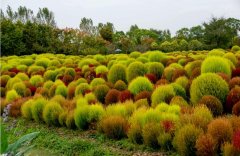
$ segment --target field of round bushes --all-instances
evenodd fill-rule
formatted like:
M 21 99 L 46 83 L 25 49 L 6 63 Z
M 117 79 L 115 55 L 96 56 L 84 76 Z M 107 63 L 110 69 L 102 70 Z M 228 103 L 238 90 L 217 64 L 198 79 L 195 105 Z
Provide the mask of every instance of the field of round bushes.
M 234 46 L 231 50 L 215 49 L 210 51 L 165 53 L 158 51 L 151 51 L 143 53 L 137 52 L 126 54 L 75 56 L 59 54 L 47 54 L 1 57 L 1 79 L 1 115 L 7 106 L 11 117 L 22 117 L 32 122 L 44 123 L 50 126 L 66 127 L 75 130 L 79 129 L 84 131 L 95 130 L 109 138 L 118 140 L 125 138 L 136 144 L 142 144 L 161 151 L 171 151 L 183 156 L 197 155 L 202 156 L 212 156 L 216 155 L 235 156 L 240 155 L 240 47 Z

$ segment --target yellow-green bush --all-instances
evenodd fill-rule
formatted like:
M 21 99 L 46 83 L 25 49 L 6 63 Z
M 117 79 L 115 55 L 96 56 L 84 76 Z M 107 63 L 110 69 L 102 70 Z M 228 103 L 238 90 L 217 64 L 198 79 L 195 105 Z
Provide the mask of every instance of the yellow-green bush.
M 138 77 L 134 79 L 130 82 L 130 83 L 128 87 L 128 89 L 132 94 L 136 95 L 141 92 L 144 91 L 152 91 L 153 89 L 153 84 L 145 77 Z
M 32 113 L 31 108 L 34 101 L 32 99 L 27 101 L 21 106 L 21 113 L 24 118 L 31 120 L 32 118 Z
M 127 71 L 127 80 L 129 83 L 134 79 L 139 76 L 143 76 L 147 73 L 147 69 L 145 65 L 143 63 L 136 61 L 137 62 L 133 62 L 128 66 Z
M 159 103 L 164 102 L 168 103 L 175 95 L 174 88 L 170 85 L 164 85 L 157 87 L 153 92 L 152 97 L 151 95 L 152 105 L 153 107 L 157 106 Z
M 9 90 L 11 91 L 7 91 L 6 97 L 6 101 L 9 102 L 11 102 L 17 99 L 17 98 L 21 98 L 20 97 L 16 91 L 14 90 Z
M 110 69 L 108 73 L 108 81 L 113 83 L 114 84 L 119 80 L 121 80 L 125 82 L 127 82 L 126 79 L 126 70 L 127 70 L 125 66 L 120 64 L 114 64 Z
M 39 98 L 38 98 L 33 101 L 32 100 L 31 109 L 32 118 L 36 121 L 38 122 L 42 120 L 43 118 L 42 116 L 43 110 L 48 101 L 45 99 L 41 97 Z
M 59 121 L 58 120 L 59 116 L 63 111 L 63 109 L 59 103 L 51 100 L 51 101 L 48 102 L 45 106 L 43 110 L 43 119 L 46 124 L 51 125 L 59 125 Z

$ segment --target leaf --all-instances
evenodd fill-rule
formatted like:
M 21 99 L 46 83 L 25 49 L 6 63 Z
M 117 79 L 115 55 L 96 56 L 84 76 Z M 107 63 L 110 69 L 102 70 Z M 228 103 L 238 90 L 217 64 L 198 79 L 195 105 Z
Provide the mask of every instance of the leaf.
M 39 133 L 40 132 L 34 132 L 23 136 L 18 140 L 14 143 L 9 145 L 7 151 L 8 152 L 13 152 L 15 154 L 16 152 L 25 142 L 30 141 L 36 137 Z
M 1 140 L 0 145 L 1 143 L 0 152 L 1 154 L 5 153 L 8 147 L 8 137 L 6 133 L 2 124 L 0 126 L 0 137 L 1 135 L 0 140 Z
M 34 145 L 32 145 L 28 147 L 24 149 L 23 149 L 14 156 L 21 156 L 30 150 L 34 147 L 36 146 Z

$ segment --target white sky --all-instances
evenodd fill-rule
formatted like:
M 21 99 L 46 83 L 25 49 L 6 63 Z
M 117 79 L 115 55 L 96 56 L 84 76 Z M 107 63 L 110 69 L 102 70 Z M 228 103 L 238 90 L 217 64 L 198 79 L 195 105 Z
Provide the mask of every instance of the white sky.
M 69 27 L 75 28 L 79 27 L 80 19 L 84 17 L 91 18 L 96 26 L 99 22 L 112 22 L 117 30 L 128 31 L 131 25 L 136 24 L 141 28 L 170 29 L 172 34 L 182 27 L 191 27 L 202 23 L 205 21 L 209 21 L 211 17 L 215 16 L 218 17 L 232 17 L 240 19 L 240 0 L 1 0 L 1 7 L 4 11 L 9 4 L 15 11 L 20 5 L 32 9 L 36 14 L 39 8 L 47 7 L 54 12 L 57 25 L 62 28 Z

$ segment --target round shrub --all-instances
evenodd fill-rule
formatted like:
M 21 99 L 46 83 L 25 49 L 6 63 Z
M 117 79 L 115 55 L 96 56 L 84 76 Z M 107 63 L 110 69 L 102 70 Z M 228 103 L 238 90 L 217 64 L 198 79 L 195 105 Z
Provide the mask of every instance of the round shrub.
M 204 95 L 198 103 L 200 104 L 204 104 L 212 113 L 214 117 L 215 115 L 215 117 L 221 115 L 223 112 L 223 106 L 220 100 L 213 96 L 209 95 L 205 95 L 205 97 Z
M 175 80 L 175 84 L 176 83 L 180 85 L 185 89 L 187 89 L 189 82 L 188 78 L 184 76 L 178 78 Z
M 150 55 L 149 53 L 148 57 L 151 62 L 161 62 L 165 60 L 166 58 L 167 60 L 167 55 L 159 51 L 153 51 L 155 52 L 150 52 Z
M 158 62 L 151 62 L 150 64 L 149 62 L 148 69 L 148 73 L 154 74 L 157 78 L 158 79 L 160 79 L 163 73 L 164 69 L 164 67 L 162 63 Z
M 3 75 L 0 77 L 0 81 L 1 87 L 5 87 L 7 84 L 9 79 L 10 81 L 11 77 L 8 75 Z
M 150 147 L 155 148 L 159 147 L 158 142 L 158 137 L 163 130 L 160 125 L 161 124 L 157 124 L 155 123 L 152 122 L 145 124 L 143 128 L 142 133 L 144 144 L 145 144 Z
M 187 99 L 186 92 L 184 88 L 180 85 L 176 83 L 172 83 L 171 85 L 173 88 L 176 96 L 180 96 L 184 98 L 185 99 Z
M 208 54 L 208 56 L 223 56 L 225 53 L 226 52 L 222 49 L 215 49 L 211 50 Z
M 131 97 L 133 96 L 129 90 L 123 90 L 125 91 L 121 91 L 118 98 L 120 102 L 124 102 L 133 98 Z
M 76 109 L 75 108 L 74 114 L 74 118 L 76 126 L 80 129 L 84 129 L 82 130 L 88 129 L 89 124 L 88 120 L 89 112 L 89 106 L 87 105 L 80 107 Z
M 230 89 L 234 88 L 236 86 L 240 86 L 240 77 L 236 77 L 232 78 L 229 82 L 229 85 Z
M 232 140 L 233 144 L 232 142 L 234 148 L 238 151 L 240 152 L 240 130 L 236 131 L 233 135 L 233 139 Z
M 197 150 L 195 146 L 196 145 L 196 141 L 199 136 L 202 132 L 202 130 L 198 128 L 193 125 L 189 124 L 187 124 L 180 128 L 176 133 L 173 141 L 174 145 L 174 146 L 179 154 L 182 155 L 186 155 L 190 156 L 191 155 L 195 155 L 195 154 Z
M 54 101 L 49 101 L 45 106 L 43 110 L 43 118 L 44 122 L 48 125 L 59 125 L 58 119 L 60 114 L 63 112 L 63 109 L 59 103 Z
M 179 105 L 180 107 L 189 106 L 187 101 L 181 96 L 175 96 L 171 99 L 170 104 L 171 105 Z
M 75 77 L 76 73 L 74 69 L 72 68 L 66 68 L 65 73 L 64 71 L 64 75 L 70 75 L 71 77 Z
M 129 83 L 128 89 L 132 94 L 136 95 L 141 92 L 144 91 L 152 91 L 153 89 L 153 85 L 147 78 L 143 77 L 138 77 L 134 79 L 133 79 L 130 84 Z
M 228 52 L 229 53 L 226 53 L 223 57 L 229 60 L 235 65 L 236 65 L 238 61 L 236 56 L 232 53 Z
M 130 82 L 134 79 L 139 76 L 143 76 L 147 73 L 147 69 L 145 65 L 143 63 L 139 62 L 134 62 L 130 64 L 127 69 L 127 81 Z
M 74 114 L 71 112 L 69 112 L 66 117 L 66 119 L 65 123 L 68 129 L 69 128 L 74 129 L 76 127 L 74 118 Z
M 211 156 L 209 155 L 213 156 L 216 155 L 215 144 L 214 146 L 214 141 L 211 135 L 207 134 L 203 135 L 200 135 L 196 141 L 196 147 L 197 151 L 196 153 L 197 155 L 206 156 Z
M 103 116 L 105 111 L 102 105 L 100 104 L 93 104 L 95 105 L 90 105 L 89 110 L 88 118 L 88 122 L 96 122 L 102 119 Z
M 233 45 L 235 46 L 232 46 L 231 50 L 234 52 L 236 52 L 240 50 L 240 47 L 237 45 Z
M 114 84 L 114 88 L 120 91 L 126 90 L 127 88 L 127 86 L 125 82 L 121 80 L 119 80 Z
M 23 81 L 28 81 L 29 79 L 28 75 L 24 73 L 18 73 L 15 77 L 19 78 Z
M 25 58 L 27 59 L 22 59 L 20 60 L 20 64 L 29 66 L 33 64 L 34 62 L 34 60 L 33 59 L 29 59 Z
M 96 87 L 94 91 L 94 93 L 97 98 L 99 102 L 104 103 L 105 101 L 105 97 L 107 94 L 110 88 L 106 85 L 100 85 Z
M 214 96 L 220 100 L 223 104 L 225 102 L 227 94 L 228 94 L 229 90 L 227 83 L 219 76 L 213 73 L 205 73 L 193 80 L 190 90 L 191 101 L 195 104 L 205 95 L 210 95 Z
M 47 58 L 43 58 L 36 60 L 35 63 L 37 66 L 41 66 L 45 68 L 47 68 L 49 64 L 51 61 Z
M 46 82 L 48 80 L 55 81 L 57 74 L 57 72 L 52 70 L 48 70 L 44 73 L 43 77 Z
M 57 86 L 57 87 L 55 91 L 55 95 L 60 95 L 66 98 L 67 96 L 68 91 L 66 86 L 64 85 L 61 85 Z
M 27 101 L 21 106 L 21 113 L 24 118 L 31 120 L 32 119 L 32 115 L 31 108 L 34 101 L 32 99 Z
M 232 112 L 232 108 L 235 104 L 236 103 L 239 101 L 240 101 L 240 87 L 236 87 L 232 89 L 228 94 L 225 108 L 227 112 Z
M 111 89 L 111 91 L 110 89 L 106 95 L 105 100 L 105 104 L 108 104 L 106 105 L 116 103 L 118 102 L 118 98 L 120 93 L 121 92 L 115 89 Z
M 46 81 L 43 86 L 43 88 L 45 88 L 49 90 L 54 83 L 55 82 L 48 80 L 50 81 Z
M 127 120 L 124 118 L 120 116 L 108 116 L 100 121 L 99 126 L 99 131 L 103 133 L 108 137 L 114 139 L 118 139 L 116 140 L 123 138 L 127 136 L 128 124 Z
M 233 130 L 231 124 L 227 119 L 223 118 L 218 118 L 214 120 L 208 125 L 208 128 L 207 133 L 208 133 L 212 136 L 215 143 L 216 149 L 219 149 L 221 145 L 225 142 L 231 142 L 232 137 L 233 133 Z
M 200 60 L 195 60 L 197 61 L 190 62 L 186 65 L 185 66 L 184 68 L 190 78 L 192 76 L 193 72 L 194 69 L 199 68 L 201 67 L 202 61 Z
M 27 89 L 24 83 L 22 82 L 17 82 L 19 83 L 15 83 L 13 86 L 13 88 L 17 93 L 17 94 L 23 97 L 25 96 L 26 89 Z
M 9 103 L 19 98 L 20 98 L 20 97 L 16 91 L 14 90 L 9 90 L 11 91 L 7 91 L 6 97 L 6 101 Z
M 21 82 L 23 81 L 19 78 L 13 77 L 15 78 L 12 78 L 8 80 L 5 88 L 8 90 L 9 90 L 13 89 L 13 85 L 16 83 Z
M 95 68 L 96 74 L 100 74 L 107 73 L 108 72 L 108 68 L 106 66 L 102 65 L 100 66 L 99 66 Z
M 240 116 L 240 101 L 238 102 L 233 106 L 232 110 L 232 114 L 239 116 Z
M 128 135 L 127 133 L 129 140 L 130 138 L 130 141 L 134 143 L 139 144 L 143 143 L 142 133 L 142 129 L 140 125 L 138 124 L 131 124 L 129 129 L 128 131 Z
M 163 102 L 169 103 L 171 99 L 175 96 L 174 88 L 170 85 L 164 85 L 157 87 L 154 91 L 151 98 L 152 102 L 152 106 L 154 107 L 160 103 Z
M 135 59 L 139 57 L 141 54 L 141 52 L 135 51 L 133 53 L 132 51 L 129 55 L 130 58 L 135 58 Z
M 82 95 L 84 95 L 87 91 L 91 90 L 91 88 L 89 84 L 87 83 L 81 83 L 76 87 L 75 92 L 75 96 Z
M 201 67 L 201 73 L 224 73 L 228 75 L 230 78 L 231 76 L 231 68 L 229 63 L 227 59 L 221 57 L 211 56 L 213 57 L 209 57 L 204 60 Z
M 151 92 L 147 91 L 143 91 L 139 93 L 134 97 L 135 102 L 136 101 L 137 101 L 141 99 L 147 99 L 147 100 L 150 105 L 151 101 Z
M 32 102 L 31 109 L 32 118 L 36 121 L 38 122 L 41 121 L 42 117 L 43 110 L 46 104 L 47 104 L 47 100 L 43 98 L 39 98 L 37 99 Z
M 163 78 L 167 79 L 170 83 L 171 82 L 173 74 L 175 70 L 173 67 L 166 67 L 164 70 L 163 74 Z
M 44 82 L 44 78 L 43 80 L 42 76 L 39 75 L 35 75 L 30 78 L 30 82 L 33 86 L 38 87 L 40 83 L 43 83 Z
M 119 80 L 121 80 L 125 82 L 127 82 L 126 79 L 126 67 L 124 65 L 118 64 L 114 64 L 110 69 L 108 73 L 108 81 L 114 84 Z
M 92 88 L 93 88 L 99 85 L 105 84 L 105 80 L 101 78 L 94 78 L 91 82 L 90 84 Z

